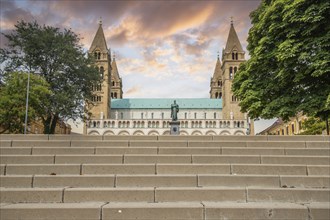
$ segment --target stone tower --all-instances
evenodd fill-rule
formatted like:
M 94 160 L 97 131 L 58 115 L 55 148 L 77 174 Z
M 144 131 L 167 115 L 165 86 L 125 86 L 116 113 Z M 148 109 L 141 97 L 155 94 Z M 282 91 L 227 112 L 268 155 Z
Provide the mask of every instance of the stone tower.
M 119 74 L 116 62 L 115 54 L 113 57 L 113 59 L 111 65 L 112 69 L 111 84 L 111 98 L 114 99 L 122 99 L 123 97 L 122 84 L 122 80 Z
M 222 97 L 222 86 L 223 84 L 222 79 L 223 75 L 221 67 L 221 63 L 218 55 L 216 64 L 213 76 L 211 79 L 210 86 L 210 98 L 213 99 L 221 99 Z
M 232 88 L 232 82 L 238 69 L 240 64 L 245 61 L 245 53 L 242 47 L 234 27 L 233 22 L 231 22 L 230 29 L 225 49 L 223 49 L 222 56 L 222 67 L 221 67 L 223 75 L 222 76 L 222 88 L 223 118 L 226 119 L 245 120 L 245 114 L 240 111 L 239 100 L 233 95 Z
M 95 85 L 93 89 L 95 94 L 92 99 L 94 106 L 90 110 L 91 114 L 91 119 L 110 119 L 111 99 L 110 93 L 111 87 L 111 82 L 110 84 L 111 76 L 111 53 L 107 46 L 102 26 L 102 22 L 100 20 L 98 29 L 90 47 L 89 52 L 90 55 L 94 56 L 96 61 L 96 65 L 98 69 L 103 80 L 102 84 Z

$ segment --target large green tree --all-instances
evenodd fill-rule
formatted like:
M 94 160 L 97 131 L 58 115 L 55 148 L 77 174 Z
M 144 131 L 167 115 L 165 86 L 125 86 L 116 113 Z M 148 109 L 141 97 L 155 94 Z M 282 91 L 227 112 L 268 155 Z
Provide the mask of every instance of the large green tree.
M 302 135 L 318 135 L 322 134 L 322 132 L 326 129 L 326 125 L 324 121 L 322 121 L 318 118 L 311 117 L 309 118 L 303 122 L 302 127 L 304 131 L 305 132 L 299 133 Z
M 14 72 L 5 76 L 0 87 L 0 133 L 8 132 L 11 133 L 22 133 L 24 128 L 26 109 L 26 98 L 27 86 L 28 74 L 21 72 Z M 28 113 L 28 122 L 30 122 L 38 117 L 45 115 L 47 113 L 46 109 L 49 104 L 48 98 L 51 96 L 51 92 L 49 89 L 49 85 L 42 77 L 35 75 L 31 75 L 30 78 L 29 104 Z
M 249 113 L 250 117 L 255 118 L 261 117 L 267 119 L 275 117 L 281 117 L 285 120 L 294 116 L 299 112 L 312 116 L 320 117 L 323 121 L 328 121 L 330 112 L 330 30 L 330 2 L 326 0 L 263 0 L 258 8 L 250 14 L 252 22 L 252 27 L 249 32 L 247 48 L 251 57 L 248 61 L 242 64 L 234 80 L 233 91 L 241 100 L 240 105 L 243 111 Z
M 46 114 L 41 118 L 45 128 L 44 133 L 50 134 L 54 133 L 56 124 L 59 119 L 65 120 L 83 118 L 87 111 L 84 105 L 85 100 L 90 100 L 92 93 L 92 85 L 100 83 L 100 76 L 93 64 L 93 60 L 84 53 L 82 46 L 79 42 L 79 37 L 73 32 L 67 29 L 61 30 L 58 28 L 44 25 L 43 27 L 36 22 L 28 22 L 20 21 L 15 25 L 15 29 L 9 34 L 4 34 L 9 43 L 6 48 L 2 48 L 0 54 L 1 62 L 4 67 L 4 75 L 9 74 L 13 71 L 20 70 L 40 75 L 49 83 L 52 93 L 49 98 L 49 104 Z

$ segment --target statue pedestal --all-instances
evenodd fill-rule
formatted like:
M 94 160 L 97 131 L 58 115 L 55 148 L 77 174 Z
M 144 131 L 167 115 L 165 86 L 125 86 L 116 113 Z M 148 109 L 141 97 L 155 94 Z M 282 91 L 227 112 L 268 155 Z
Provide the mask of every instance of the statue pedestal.
M 172 121 L 168 124 L 170 124 L 170 135 L 180 135 L 180 122 L 178 121 Z

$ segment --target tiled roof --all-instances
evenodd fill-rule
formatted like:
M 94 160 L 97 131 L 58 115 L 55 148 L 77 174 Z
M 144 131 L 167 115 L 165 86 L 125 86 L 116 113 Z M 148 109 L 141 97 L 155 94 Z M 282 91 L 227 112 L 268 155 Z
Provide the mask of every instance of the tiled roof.
M 136 98 L 132 99 L 111 99 L 111 108 L 114 109 L 169 109 L 176 99 L 176 102 L 179 106 L 180 109 L 222 109 L 222 99 L 197 98 L 158 98 L 160 99 L 154 98 Z

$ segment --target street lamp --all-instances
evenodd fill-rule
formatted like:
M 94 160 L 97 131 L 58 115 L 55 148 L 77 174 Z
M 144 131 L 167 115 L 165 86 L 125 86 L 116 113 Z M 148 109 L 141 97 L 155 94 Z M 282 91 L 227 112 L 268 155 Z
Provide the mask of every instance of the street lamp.
M 27 128 L 28 112 L 28 106 L 29 96 L 29 92 L 30 76 L 30 72 L 28 72 L 28 76 L 27 87 L 26 104 L 25 120 L 24 130 L 24 134 L 26 134 Z

